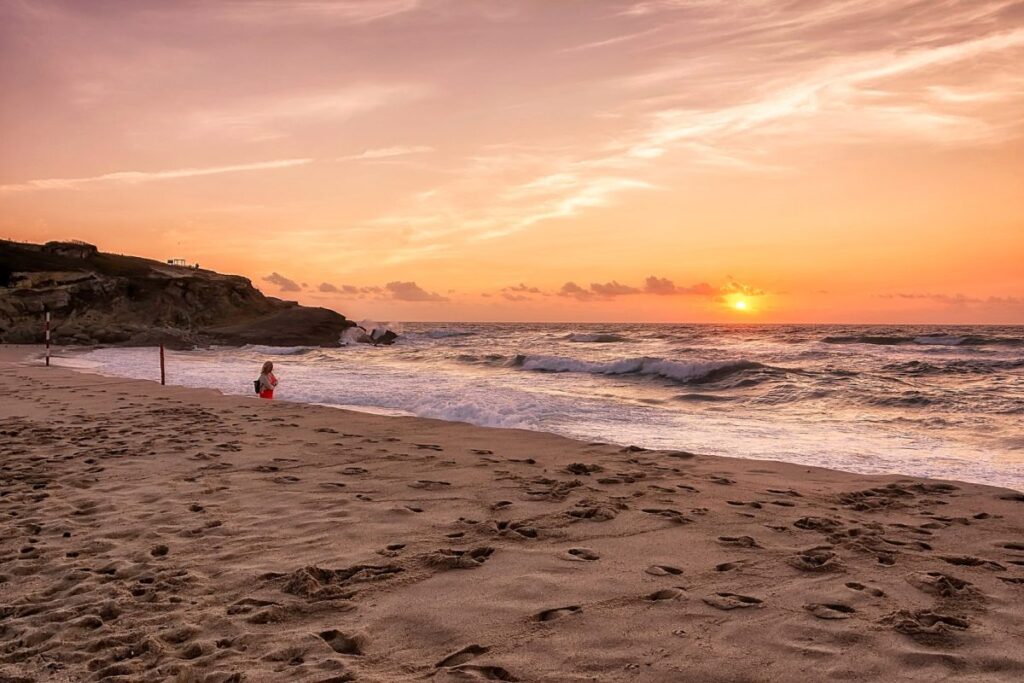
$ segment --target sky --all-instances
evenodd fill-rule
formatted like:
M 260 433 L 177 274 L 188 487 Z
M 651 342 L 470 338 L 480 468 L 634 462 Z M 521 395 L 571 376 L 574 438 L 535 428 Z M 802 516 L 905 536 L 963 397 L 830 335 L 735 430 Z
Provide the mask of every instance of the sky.
M 695 322 L 1024 323 L 1024 2 L 1015 0 L 293 0 L 0 0 L 0 238 L 28 241 L 80 238 L 108 251 L 165 259 L 183 258 L 214 270 L 245 275 L 266 294 L 332 308 L 356 319 Z

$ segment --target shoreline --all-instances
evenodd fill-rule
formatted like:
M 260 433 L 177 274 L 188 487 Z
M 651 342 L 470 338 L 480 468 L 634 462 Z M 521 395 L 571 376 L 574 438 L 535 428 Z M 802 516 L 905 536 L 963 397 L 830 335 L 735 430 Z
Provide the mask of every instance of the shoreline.
M 120 676 L 125 680 L 402 680 L 639 681 L 769 681 L 811 676 L 858 679 L 1013 681 L 1024 672 L 1024 656 L 1015 645 L 1024 634 L 1024 494 L 987 485 L 895 475 L 863 475 L 788 463 L 588 443 L 543 432 L 483 427 L 428 418 L 383 416 L 312 404 L 268 401 L 130 379 L 94 382 L 95 375 L 26 361 L 38 347 L 0 347 L 0 422 L 5 501 L 0 564 L 0 677 L 57 682 Z
M 550 420 L 558 411 L 539 416 L 531 394 L 522 394 L 524 413 L 506 400 L 499 404 L 510 410 L 489 409 L 486 396 L 472 390 L 464 398 L 447 403 L 445 393 L 425 389 L 435 401 L 400 399 L 392 406 L 362 402 L 346 403 L 345 396 L 324 385 L 309 392 L 309 386 L 316 386 L 316 377 L 308 386 L 301 382 L 277 399 L 386 416 L 422 417 L 500 429 L 509 428 L 556 434 L 579 441 L 599 440 L 624 446 L 635 444 L 653 450 L 691 450 L 719 457 L 789 463 L 872 476 L 942 477 L 947 480 L 975 483 L 1024 491 L 1024 469 L 1014 468 L 1014 462 L 1024 467 L 1017 444 L 1004 449 L 978 432 L 952 435 L 894 429 L 873 430 L 857 419 L 839 418 L 834 430 L 799 417 L 783 415 L 771 420 L 763 411 L 748 413 L 744 419 L 723 414 L 707 414 L 675 424 L 655 424 L 649 429 L 623 433 L 615 429 L 594 429 L 594 423 Z M 250 397 L 241 384 L 228 384 L 238 373 L 212 380 L 204 369 L 202 349 L 193 357 L 187 352 L 176 373 L 174 357 L 168 361 L 177 386 L 217 390 L 228 395 Z M 57 364 L 107 377 L 140 378 L 135 366 L 149 368 L 149 361 L 156 363 L 155 346 L 153 359 L 134 357 L 131 362 L 108 365 L 99 360 L 97 369 L 77 367 L 73 359 L 94 349 L 67 348 Z M 292 349 L 259 347 L 273 359 L 283 355 L 281 363 L 290 362 Z M 343 371 L 333 379 L 343 384 L 347 381 Z M 248 372 L 246 368 L 233 367 L 235 373 Z M 657 419 L 671 418 L 670 410 Z M 638 405 L 625 403 L 627 411 Z M 385 384 L 382 395 L 391 392 Z

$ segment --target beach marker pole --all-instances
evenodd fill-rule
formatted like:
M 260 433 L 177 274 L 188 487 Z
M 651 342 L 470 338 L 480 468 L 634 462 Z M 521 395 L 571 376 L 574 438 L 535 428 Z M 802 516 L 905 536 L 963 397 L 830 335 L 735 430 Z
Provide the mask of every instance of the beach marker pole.
M 160 343 L 160 350 L 159 348 L 160 358 L 160 375 L 161 385 L 165 385 L 165 364 L 164 345 Z
M 49 311 L 46 311 L 45 316 L 44 336 L 45 338 L 45 364 L 48 368 L 50 365 L 50 325 L 51 315 Z

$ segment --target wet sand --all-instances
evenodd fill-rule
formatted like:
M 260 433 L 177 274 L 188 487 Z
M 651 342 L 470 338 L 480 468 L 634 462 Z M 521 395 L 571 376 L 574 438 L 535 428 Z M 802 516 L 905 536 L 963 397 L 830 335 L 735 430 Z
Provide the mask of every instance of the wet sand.
M 393 418 L 45 368 L 22 347 L 0 351 L 0 681 L 608 681 L 1021 680 L 1024 669 L 1024 494 L 981 485 L 893 476 L 865 476 L 803 466 L 579 442 L 552 435 L 413 418 Z

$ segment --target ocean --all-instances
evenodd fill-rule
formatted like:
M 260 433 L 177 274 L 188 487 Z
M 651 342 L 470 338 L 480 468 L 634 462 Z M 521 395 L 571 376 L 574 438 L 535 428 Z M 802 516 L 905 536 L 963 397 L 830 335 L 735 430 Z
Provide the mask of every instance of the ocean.
M 395 415 L 413 415 L 497 427 L 547 431 L 581 439 L 747 458 L 778 460 L 863 473 L 895 473 L 988 483 L 1024 491 L 1024 326 L 949 327 L 896 326 L 417 323 L 391 326 L 402 334 L 394 346 L 351 345 L 339 348 L 217 347 L 167 354 L 168 383 L 254 396 L 252 385 L 264 360 L 273 360 L 280 383 L 277 398 Z M 159 380 L 158 351 L 151 348 L 99 348 L 59 361 L 106 375 Z

